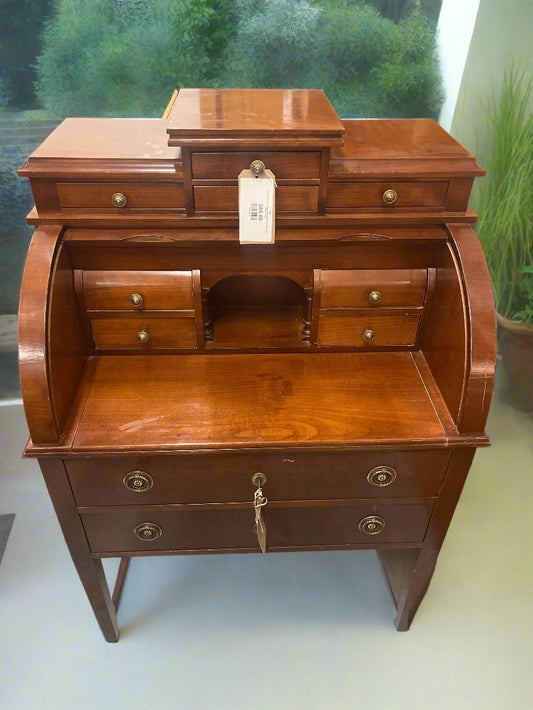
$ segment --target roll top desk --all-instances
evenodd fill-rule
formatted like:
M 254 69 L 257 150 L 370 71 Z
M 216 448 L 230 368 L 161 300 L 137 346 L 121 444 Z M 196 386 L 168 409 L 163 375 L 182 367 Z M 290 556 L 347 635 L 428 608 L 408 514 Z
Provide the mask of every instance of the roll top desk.
M 431 120 L 340 120 L 321 91 L 235 90 L 182 90 L 164 119 L 66 119 L 30 157 L 19 172 L 30 180 L 36 206 L 27 219 L 36 226 L 23 279 L 19 324 L 21 384 L 30 437 L 25 454 L 38 459 L 72 558 L 106 640 L 118 641 L 116 609 L 130 558 L 140 555 L 374 549 L 378 551 L 397 606 L 397 629 L 407 630 L 426 591 L 476 448 L 489 444 L 484 429 L 492 392 L 495 352 L 492 298 L 484 256 L 471 226 L 476 217 L 466 206 L 474 177 L 484 174 L 471 155 Z M 276 178 L 275 242 L 243 245 L 240 240 L 238 175 L 259 159 Z M 109 591 L 101 564 L 102 557 L 122 557 L 115 593 Z

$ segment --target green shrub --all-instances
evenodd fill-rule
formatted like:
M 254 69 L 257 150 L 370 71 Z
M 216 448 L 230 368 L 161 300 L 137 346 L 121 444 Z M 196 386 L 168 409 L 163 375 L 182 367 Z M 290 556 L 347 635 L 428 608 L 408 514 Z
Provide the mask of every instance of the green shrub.
M 38 94 L 46 106 L 61 115 L 160 115 L 174 86 L 309 87 L 323 88 L 341 116 L 435 116 L 441 99 L 434 31 L 429 21 L 416 11 L 396 23 L 381 16 L 373 6 L 364 3 L 297 0 L 105 0 L 58 0 L 57 14 L 46 26 L 42 53 L 38 61 Z
M 318 57 L 317 23 L 322 9 L 313 6 L 305 0 L 263 0 L 262 2 L 239 3 L 240 19 L 233 41 L 229 44 L 223 83 L 230 87 L 299 88 L 312 85 L 311 70 Z
M 103 0 L 59 0 L 56 16 L 45 26 L 43 49 L 37 63 L 37 93 L 45 105 L 60 115 L 160 115 L 174 87 L 208 85 L 216 82 L 220 56 L 233 27 L 231 3 L 211 0 Z

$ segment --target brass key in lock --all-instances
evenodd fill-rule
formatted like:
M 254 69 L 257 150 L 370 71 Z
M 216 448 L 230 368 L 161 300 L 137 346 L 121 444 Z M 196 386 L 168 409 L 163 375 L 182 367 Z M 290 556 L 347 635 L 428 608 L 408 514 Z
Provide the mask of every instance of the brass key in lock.
M 266 553 L 266 525 L 262 513 L 262 508 L 267 505 L 268 499 L 263 495 L 262 486 L 266 481 L 266 476 L 261 473 L 256 473 L 252 478 L 252 482 L 257 488 L 254 494 L 254 498 L 253 503 L 255 515 L 255 523 L 254 527 L 260 548 L 263 553 Z

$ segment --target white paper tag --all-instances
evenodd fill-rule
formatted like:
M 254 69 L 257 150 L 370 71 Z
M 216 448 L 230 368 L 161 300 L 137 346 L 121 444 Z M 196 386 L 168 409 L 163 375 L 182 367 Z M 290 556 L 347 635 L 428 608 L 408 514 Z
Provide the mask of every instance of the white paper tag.
M 239 175 L 238 181 L 239 185 L 239 240 L 241 244 L 256 244 L 275 243 L 275 190 L 276 186 L 275 177 L 270 170 L 265 170 L 258 176 L 254 176 L 250 170 L 243 170 Z

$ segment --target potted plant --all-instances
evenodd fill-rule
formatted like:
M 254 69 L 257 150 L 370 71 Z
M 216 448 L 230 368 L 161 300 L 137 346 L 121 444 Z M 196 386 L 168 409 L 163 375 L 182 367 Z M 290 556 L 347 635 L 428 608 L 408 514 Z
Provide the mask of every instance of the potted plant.
M 484 150 L 480 150 L 488 174 L 473 194 L 473 205 L 479 215 L 476 230 L 484 249 L 492 279 L 499 329 L 499 344 L 509 382 L 521 402 L 533 410 L 533 142 L 533 78 L 527 70 L 511 66 L 504 74 L 500 91 L 493 94 L 486 108 L 489 128 Z

